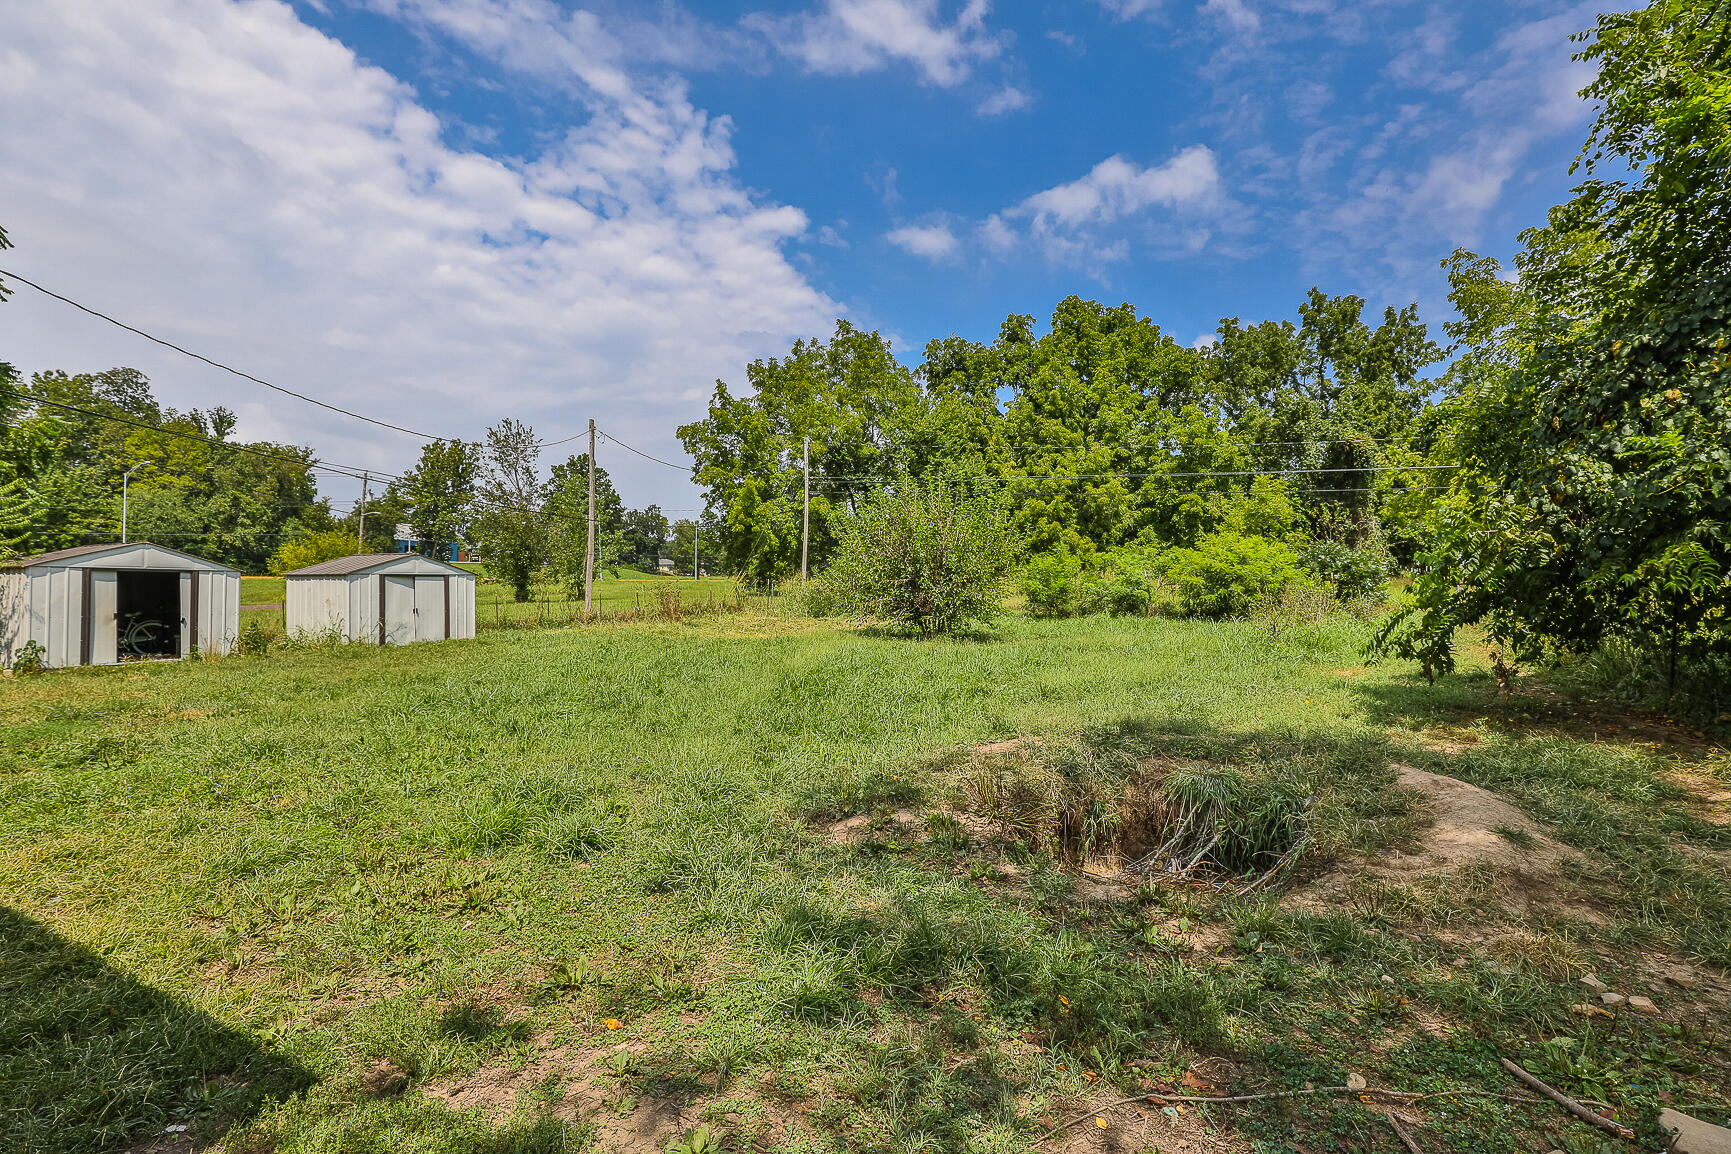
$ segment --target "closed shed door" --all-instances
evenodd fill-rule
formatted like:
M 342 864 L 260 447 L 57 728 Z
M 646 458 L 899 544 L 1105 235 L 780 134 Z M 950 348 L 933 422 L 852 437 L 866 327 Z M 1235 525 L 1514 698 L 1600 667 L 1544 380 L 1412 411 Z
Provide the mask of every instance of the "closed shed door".
M 387 644 L 403 644 L 416 640 L 416 579 L 411 577 L 385 576 L 383 580 L 385 593 L 385 640 Z
M 414 641 L 443 640 L 446 636 L 445 578 L 438 576 L 420 576 L 415 579 L 415 610 L 416 620 Z

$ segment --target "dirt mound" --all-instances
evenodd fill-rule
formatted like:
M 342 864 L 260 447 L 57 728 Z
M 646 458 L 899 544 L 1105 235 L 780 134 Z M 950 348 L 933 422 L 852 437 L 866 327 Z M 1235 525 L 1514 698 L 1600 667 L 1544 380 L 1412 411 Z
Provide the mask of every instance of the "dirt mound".
M 1436 890 L 1458 880 L 1465 883 L 1460 892 L 1471 892 L 1517 916 L 1533 913 L 1560 914 L 1598 921 L 1603 917 L 1576 894 L 1566 878 L 1567 867 L 1584 861 L 1582 852 L 1551 839 L 1541 825 L 1496 794 L 1461 780 L 1397 764 L 1397 787 L 1421 794 L 1431 823 L 1413 847 L 1378 860 L 1354 863 L 1303 887 L 1294 897 L 1307 904 L 1334 897 L 1342 888 L 1367 880 Z

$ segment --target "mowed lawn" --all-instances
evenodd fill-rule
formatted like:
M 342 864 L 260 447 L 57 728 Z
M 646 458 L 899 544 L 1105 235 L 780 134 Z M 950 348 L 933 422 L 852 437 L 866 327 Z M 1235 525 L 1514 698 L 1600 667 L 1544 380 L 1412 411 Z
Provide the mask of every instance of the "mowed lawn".
M 1157 1083 L 1237 1090 L 1339 1085 L 1349 1070 L 1402 1090 L 1509 1090 L 1495 1058 L 1510 1054 L 1582 1096 L 1612 1101 L 1649 1142 L 1660 1100 L 1726 1109 L 1725 1023 L 1666 1004 L 1661 1018 L 1572 1016 L 1585 968 L 1613 977 L 1656 955 L 1716 970 L 1731 960 L 1731 837 L 1676 781 L 1728 782 L 1723 755 L 1675 731 L 1543 694 L 1502 702 L 1482 673 L 1427 687 L 1403 669 L 1361 666 L 1362 624 L 1286 628 L 1145 619 L 1004 620 L 982 638 L 922 644 L 851 625 L 747 613 L 675 623 L 484 631 L 478 641 L 273 650 L 269 656 L 73 671 L 0 682 L 0 1150 L 446 1151 L 661 1150 L 712 1123 L 735 1151 L 1147 1149 L 1126 1116 L 1044 1137 L 1060 1121 Z M 1232 766 L 1302 784 L 1318 844 L 1304 870 L 1401 845 L 1421 824 L 1392 767 L 1404 761 L 1499 789 L 1585 855 L 1578 879 L 1599 894 L 1597 920 L 1521 920 L 1519 950 L 1472 946 L 1511 928 L 1470 891 L 1320 910 L 1152 885 L 1131 893 L 1099 890 L 1036 845 L 957 824 L 958 773 L 973 746 L 1032 736 L 1079 764 L 1152 757 Z M 1349 1095 L 1288 1098 L 1233 1110 L 1139 1110 L 1203 1150 L 1403 1150 L 1377 1110 Z M 1420 1123 L 1429 1150 L 1597 1150 L 1595 1132 L 1544 1104 L 1455 1096 L 1428 1103 Z

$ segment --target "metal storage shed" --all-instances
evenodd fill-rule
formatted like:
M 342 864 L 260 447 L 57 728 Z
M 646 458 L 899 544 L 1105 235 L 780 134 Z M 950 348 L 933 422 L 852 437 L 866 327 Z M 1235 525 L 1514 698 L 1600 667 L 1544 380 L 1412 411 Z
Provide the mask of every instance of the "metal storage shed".
M 45 664 L 54 668 L 87 664 L 112 664 L 131 659 L 181 657 L 193 652 L 229 653 L 239 633 L 239 572 L 215 562 L 146 542 L 78 547 L 0 563 L 0 664 L 10 667 L 26 644 L 34 640 L 45 649 Z
M 361 554 L 316 564 L 286 574 L 285 624 L 290 635 L 335 633 L 347 640 L 388 644 L 475 636 L 476 575 L 458 567 L 415 554 Z

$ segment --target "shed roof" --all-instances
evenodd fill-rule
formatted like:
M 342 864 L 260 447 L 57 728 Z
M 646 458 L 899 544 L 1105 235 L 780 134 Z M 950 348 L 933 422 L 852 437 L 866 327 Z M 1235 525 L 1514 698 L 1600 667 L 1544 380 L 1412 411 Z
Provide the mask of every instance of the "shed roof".
M 84 545 L 0 562 L 0 568 L 11 569 L 33 567 L 43 565 L 63 565 L 83 559 L 105 554 L 127 551 L 142 553 L 147 550 L 166 555 L 170 559 L 177 559 L 192 562 L 194 567 L 206 571 L 236 572 L 231 567 L 194 555 L 146 541 Z
M 344 576 L 367 571 L 396 563 L 408 562 L 435 566 L 450 573 L 472 576 L 469 571 L 416 553 L 375 553 L 354 555 L 322 562 L 289 572 L 286 577 Z

